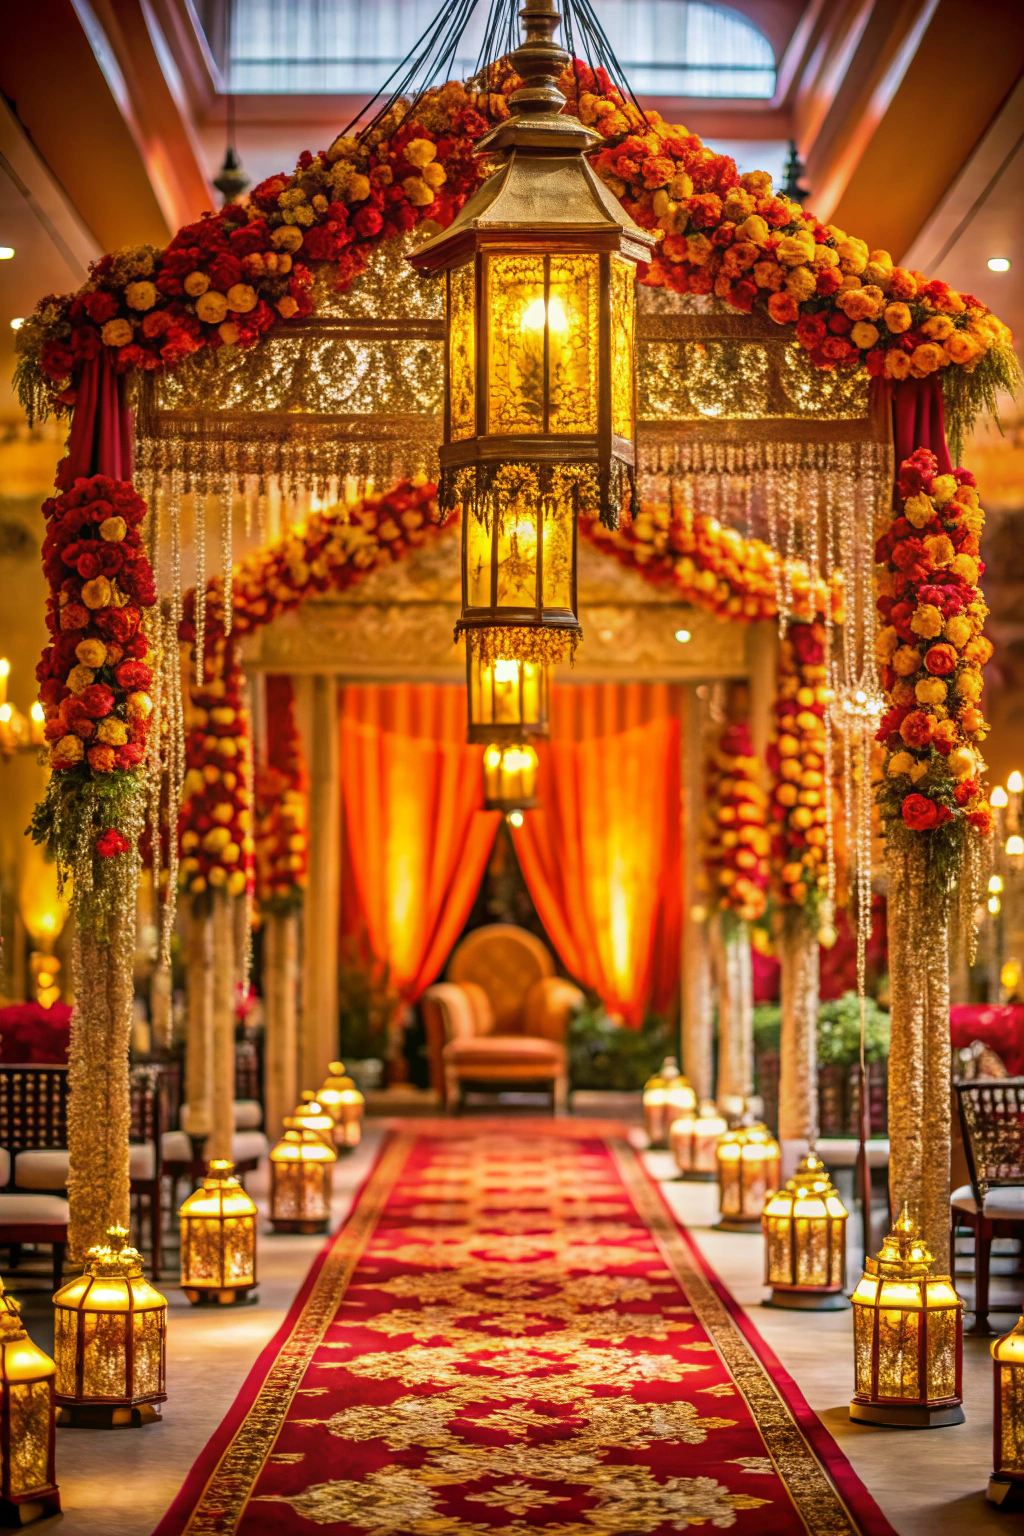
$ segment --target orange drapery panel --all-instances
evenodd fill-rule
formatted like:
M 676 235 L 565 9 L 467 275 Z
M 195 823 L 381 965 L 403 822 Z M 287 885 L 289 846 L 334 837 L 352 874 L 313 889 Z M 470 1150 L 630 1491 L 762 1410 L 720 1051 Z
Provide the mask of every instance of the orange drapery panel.
M 436 977 L 462 929 L 474 901 L 494 839 L 499 815 L 482 810 L 481 747 L 466 745 L 466 694 L 460 686 L 402 685 L 344 686 L 341 691 L 341 768 L 344 820 L 342 932 L 364 935 L 374 956 L 389 965 L 391 980 L 404 1001 L 413 1002 Z
M 551 742 L 540 747 L 539 808 L 528 812 L 514 836 L 521 867 L 537 911 L 567 970 L 628 1024 L 638 1028 L 648 1008 L 664 1014 L 673 1008 L 678 990 L 681 925 L 680 724 L 682 689 L 671 685 L 557 685 L 552 691 Z

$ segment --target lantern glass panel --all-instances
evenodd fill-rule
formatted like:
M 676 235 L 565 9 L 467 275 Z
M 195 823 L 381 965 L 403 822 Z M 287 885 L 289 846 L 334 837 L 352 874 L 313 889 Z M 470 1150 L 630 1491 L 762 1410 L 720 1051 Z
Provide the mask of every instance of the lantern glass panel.
M 450 435 L 453 441 L 472 437 L 475 432 L 476 392 L 475 383 L 476 355 L 475 280 L 474 264 L 470 262 L 452 270 L 449 275 L 448 330 L 448 349 L 450 404 Z
M 1001 1363 L 997 1365 L 997 1387 L 1000 1411 L 1000 1438 L 997 1470 L 1024 1475 L 1024 1371 L 1018 1366 Z
M 612 431 L 616 436 L 629 440 L 634 439 L 634 344 L 635 322 L 635 266 L 614 254 L 611 258 L 611 369 Z
M 516 744 L 504 747 L 494 744 L 486 749 L 484 755 L 484 782 L 485 800 L 490 808 L 503 808 L 503 802 L 529 803 L 535 799 L 538 768 L 537 754 L 529 744 Z
M 597 431 L 599 332 L 599 257 L 595 254 L 581 255 L 553 255 L 548 258 L 549 290 L 547 310 L 548 382 L 548 431 L 560 434 L 591 434 Z
M 464 607 L 469 608 L 490 608 L 492 583 L 492 522 L 488 500 L 482 498 L 470 500 L 465 508 L 465 549 L 466 593 Z
M 543 601 L 544 607 L 575 610 L 573 586 L 575 518 L 570 494 L 546 498 L 542 506 Z
M 49 1379 L 13 1383 L 9 1389 L 10 1418 L 8 1471 L 11 1495 L 17 1498 L 49 1485 L 49 1456 L 51 1413 L 51 1384 Z
M 471 652 L 470 657 L 470 727 L 513 727 L 538 734 L 546 730 L 547 717 L 546 669 L 540 664 L 500 658 L 493 661 L 483 661 Z
M 537 524 L 540 513 L 539 498 L 520 496 L 499 511 L 496 533 L 497 607 L 534 609 L 543 600 L 538 588 L 539 578 Z
M 488 431 L 495 435 L 538 433 L 544 430 L 545 260 L 543 256 L 491 255 L 487 264 L 489 298 L 488 407 Z

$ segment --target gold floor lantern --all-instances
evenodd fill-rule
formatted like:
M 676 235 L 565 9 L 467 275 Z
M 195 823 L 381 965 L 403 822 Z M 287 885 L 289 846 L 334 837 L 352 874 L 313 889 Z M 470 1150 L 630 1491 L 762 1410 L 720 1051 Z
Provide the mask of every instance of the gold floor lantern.
M 536 750 L 527 742 L 502 746 L 493 742 L 485 748 L 483 757 L 485 810 L 498 810 L 507 815 L 514 811 L 531 809 L 537 806 L 537 786 L 538 760 Z
M 580 633 L 576 608 L 576 518 L 580 509 L 598 514 L 613 527 L 632 482 L 635 457 L 634 317 L 636 264 L 651 260 L 653 236 L 636 226 L 584 158 L 600 136 L 564 111 L 565 99 L 555 83 L 570 57 L 552 38 L 561 18 L 548 0 L 526 0 L 521 13 L 525 38 L 508 60 L 525 84 L 509 98 L 510 116 L 479 139 L 476 149 L 500 156 L 502 161 L 444 231 L 408 258 L 421 273 L 446 277 L 445 401 L 441 471 L 441 506 L 463 509 L 463 608 L 458 629 L 475 634 L 484 656 L 550 661 L 564 658 Z
M 931 1275 L 932 1257 L 905 1207 L 876 1257 L 867 1257 L 864 1273 L 853 1294 L 855 1373 L 856 1392 L 849 1407 L 853 1421 L 905 1427 L 934 1427 L 964 1422 L 961 1404 L 963 1304 L 948 1275 Z
M 764 1124 L 756 1123 L 729 1130 L 717 1140 L 716 1157 L 721 1216 L 718 1225 L 723 1230 L 760 1231 L 762 1214 L 768 1198 L 778 1190 L 779 1181 L 780 1148 Z
M 333 1148 L 316 1130 L 299 1126 L 293 1116 L 284 1120 L 285 1132 L 270 1152 L 271 1178 L 271 1224 L 275 1232 L 319 1233 L 326 1230 L 330 1219 L 331 1171 L 337 1156 Z
M 645 1132 L 652 1147 L 664 1147 L 669 1145 L 669 1129 L 673 1121 L 696 1107 L 696 1096 L 687 1078 L 681 1073 L 674 1057 L 666 1057 L 660 1069 L 645 1084 L 642 1095 Z
M 140 1253 L 127 1245 L 128 1231 L 118 1226 L 108 1230 L 108 1243 L 88 1251 L 83 1274 L 66 1283 L 54 1296 L 57 1424 L 90 1427 L 116 1427 L 160 1422 L 158 1404 L 166 1399 L 165 1382 L 166 1299 L 144 1277 Z
M 189 1195 L 180 1209 L 181 1257 L 181 1287 L 191 1304 L 233 1305 L 256 1299 L 257 1207 L 234 1174 L 233 1161 L 212 1159 L 203 1186 Z
M 60 1498 L 55 1479 L 55 1446 L 54 1363 L 29 1337 L 23 1325 L 17 1301 L 5 1294 L 0 1280 L 0 1526 L 22 1526 L 38 1518 L 60 1512 Z
M 334 1062 L 329 1065 L 328 1075 L 317 1096 L 318 1103 L 332 1118 L 334 1123 L 333 1140 L 335 1148 L 350 1149 L 358 1145 L 361 1139 L 361 1128 L 365 1104 L 364 1098 L 352 1079 L 345 1074 L 343 1062 Z
M 994 1364 L 993 1473 L 988 1485 L 987 1498 L 1007 1510 L 1024 1508 L 1024 1315 L 1010 1332 L 992 1343 L 991 1350 Z
M 680 1175 L 685 1181 L 712 1182 L 717 1178 L 717 1147 L 719 1139 L 726 1133 L 728 1126 L 713 1100 L 704 1100 L 697 1109 L 682 1113 L 670 1126 L 670 1143 Z
M 308 1090 L 302 1093 L 302 1100 L 293 1113 L 293 1122 L 299 1129 L 306 1129 L 316 1133 L 329 1145 L 334 1145 L 334 1117 L 319 1102 L 313 1093 Z
M 801 1160 L 796 1173 L 781 1190 L 769 1198 L 762 1219 L 765 1242 L 765 1283 L 773 1289 L 769 1305 L 802 1310 L 842 1310 L 851 1305 L 844 1292 L 846 1272 L 846 1226 L 848 1214 L 821 1159 L 812 1151 Z

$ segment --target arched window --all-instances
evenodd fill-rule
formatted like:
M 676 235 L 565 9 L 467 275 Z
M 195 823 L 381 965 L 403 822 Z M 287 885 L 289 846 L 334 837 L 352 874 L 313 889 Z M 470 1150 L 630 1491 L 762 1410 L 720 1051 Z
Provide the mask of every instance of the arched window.
M 383 84 L 415 40 L 438 14 L 438 0 L 232 0 L 202 0 L 198 8 L 208 37 L 233 94 L 370 94 Z M 698 0 L 598 0 L 598 17 L 635 93 L 650 96 L 771 98 L 775 87 L 775 62 L 769 40 L 733 8 Z M 475 69 L 487 5 L 479 1 L 449 75 L 463 79 Z

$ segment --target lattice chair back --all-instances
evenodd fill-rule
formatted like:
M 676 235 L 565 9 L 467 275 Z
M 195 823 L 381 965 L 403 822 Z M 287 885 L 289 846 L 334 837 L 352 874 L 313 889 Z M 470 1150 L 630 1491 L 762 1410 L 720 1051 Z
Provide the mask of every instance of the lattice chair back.
M 130 1067 L 130 1106 L 131 1114 L 130 1141 L 134 1143 L 152 1143 L 159 1148 L 162 1125 L 161 1106 L 161 1070 L 159 1066 L 148 1064 L 139 1064 Z
M 15 1154 L 28 1150 L 66 1148 L 67 1142 L 68 1070 L 65 1065 L 0 1065 L 0 1145 L 11 1154 L 12 1164 Z
M 956 1084 L 964 1146 L 972 1190 L 980 1210 L 991 1187 L 1024 1186 L 1024 1076 Z

